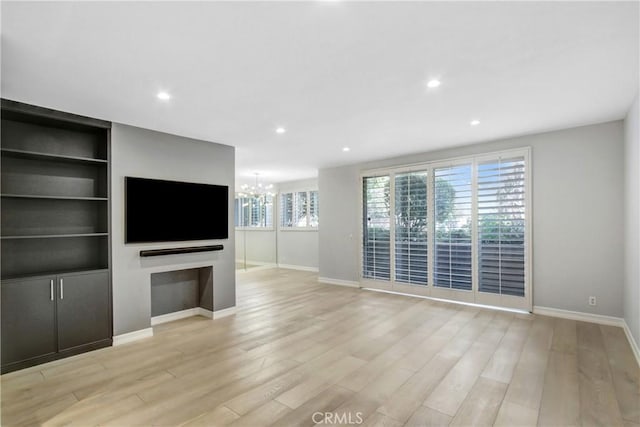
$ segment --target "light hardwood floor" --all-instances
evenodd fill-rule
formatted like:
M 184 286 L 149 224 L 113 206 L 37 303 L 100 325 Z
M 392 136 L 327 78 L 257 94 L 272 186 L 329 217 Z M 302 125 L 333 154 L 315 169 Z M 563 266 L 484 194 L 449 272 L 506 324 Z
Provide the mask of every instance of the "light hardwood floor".
M 2 376 L 2 425 L 89 425 L 283 426 L 362 422 L 366 426 L 490 425 L 511 426 L 542 425 L 640 426 L 640 371 L 621 328 L 530 315 L 516 314 L 317 283 L 316 274 L 276 269 L 244 273 L 238 276 L 238 310 L 236 315 L 214 321 L 197 317 L 156 326 L 153 338 L 105 349 Z

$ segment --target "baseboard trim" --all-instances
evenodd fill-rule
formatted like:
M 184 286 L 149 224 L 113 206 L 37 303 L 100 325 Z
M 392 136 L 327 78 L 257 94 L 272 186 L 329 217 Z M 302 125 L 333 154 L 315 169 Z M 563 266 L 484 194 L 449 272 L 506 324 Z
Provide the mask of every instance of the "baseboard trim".
M 637 362 L 640 368 L 640 349 L 637 342 L 636 342 L 626 321 L 625 319 L 624 322 L 623 328 L 626 336 L 628 340 Z
M 147 328 L 140 330 L 131 332 L 119 335 L 113 337 L 113 346 L 118 346 L 124 344 L 129 343 L 143 339 L 153 337 L 153 328 Z
M 198 306 L 196 315 L 202 316 L 211 319 L 213 319 L 213 311 L 206 309 L 199 307 Z
M 349 281 L 340 279 L 336 279 L 324 277 L 319 277 L 318 282 L 325 284 L 329 284 L 334 285 L 350 287 L 355 288 L 360 288 L 360 283 L 355 281 Z
M 270 262 L 258 261 L 246 260 L 247 264 L 259 266 L 262 266 L 277 267 L 277 264 L 275 263 Z M 241 259 L 236 259 L 235 263 L 244 263 L 246 261 Z
M 175 312 L 169 313 L 162 315 L 151 317 L 151 326 L 153 326 L 185 318 L 195 316 L 199 314 L 199 307 L 196 307 Z
M 535 306 L 533 308 L 533 314 L 543 315 L 547 316 L 587 322 L 612 326 L 624 327 L 624 319 L 616 317 L 580 312 L 566 310 L 547 307 Z
M 278 268 L 295 270 L 313 272 L 317 272 L 319 271 L 317 267 L 302 266 L 298 265 L 282 264 L 278 264 L 277 266 Z
M 215 311 L 212 312 L 213 320 L 218 319 L 232 315 L 236 313 L 236 308 L 235 306 L 224 309 Z
M 510 308 L 497 306 L 487 305 L 455 300 L 435 297 L 423 295 L 404 293 L 390 290 L 364 287 L 361 289 L 368 291 L 377 292 L 410 297 L 414 298 L 418 298 L 447 303 L 468 306 L 485 309 L 509 312 L 521 314 L 530 314 L 528 311 L 524 310 Z

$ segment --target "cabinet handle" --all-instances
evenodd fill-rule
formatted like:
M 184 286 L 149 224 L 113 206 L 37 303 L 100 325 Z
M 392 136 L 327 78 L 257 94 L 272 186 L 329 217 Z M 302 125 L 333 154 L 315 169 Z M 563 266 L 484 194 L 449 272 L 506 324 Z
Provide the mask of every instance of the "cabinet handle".
M 60 279 L 60 299 L 63 300 L 64 298 L 64 283 L 63 279 Z
M 50 300 L 53 301 L 54 301 L 54 281 L 52 278 L 50 281 Z

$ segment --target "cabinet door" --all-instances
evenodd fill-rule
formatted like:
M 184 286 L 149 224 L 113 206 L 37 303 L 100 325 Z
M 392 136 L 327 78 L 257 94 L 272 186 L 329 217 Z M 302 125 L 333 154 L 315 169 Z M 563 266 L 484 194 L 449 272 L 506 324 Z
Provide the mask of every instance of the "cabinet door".
M 4 281 L 0 284 L 1 292 L 1 359 L 3 367 L 8 364 L 50 354 L 56 352 L 55 324 L 55 277 L 43 277 L 18 280 Z
M 108 270 L 88 273 L 64 275 L 58 276 L 58 343 L 59 351 L 111 338 L 109 276 Z

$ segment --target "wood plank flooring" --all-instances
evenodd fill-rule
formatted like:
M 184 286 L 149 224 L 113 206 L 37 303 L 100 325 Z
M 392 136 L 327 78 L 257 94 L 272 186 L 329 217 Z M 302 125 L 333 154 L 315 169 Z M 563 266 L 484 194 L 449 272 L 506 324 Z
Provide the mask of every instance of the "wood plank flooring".
M 573 425 L 640 426 L 640 371 L 621 328 L 530 315 L 510 313 L 317 283 L 317 274 L 272 268 L 238 275 L 238 309 L 235 315 L 213 321 L 198 316 L 154 327 L 154 338 L 97 351 L 1 376 L 1 425 L 153 426 L 300 426 L 309 425 L 424 426 L 434 425 L 567 426 Z

